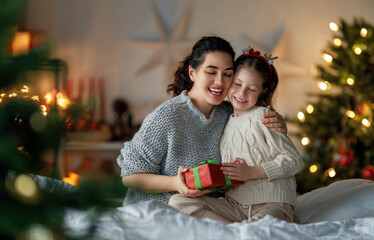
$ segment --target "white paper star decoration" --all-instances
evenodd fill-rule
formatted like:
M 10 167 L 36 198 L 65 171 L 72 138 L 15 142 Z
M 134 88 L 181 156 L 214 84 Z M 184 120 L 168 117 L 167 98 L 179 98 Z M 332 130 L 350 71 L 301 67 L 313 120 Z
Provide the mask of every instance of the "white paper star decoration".
M 244 48 L 249 45 L 255 49 L 253 50 L 257 50 L 261 52 L 261 55 L 264 55 L 266 53 L 270 53 L 274 56 L 279 57 L 274 62 L 274 66 L 276 67 L 278 74 L 283 77 L 300 76 L 310 76 L 309 70 L 306 68 L 291 62 L 287 59 L 287 48 L 289 40 L 289 33 L 282 31 L 281 36 L 277 40 L 275 46 L 270 49 L 265 47 L 257 41 L 250 37 L 246 36 L 241 36 L 241 47 Z
M 188 24 L 190 16 L 191 9 L 190 4 L 185 8 L 178 22 L 174 28 L 170 32 L 167 28 L 163 22 L 160 13 L 157 9 L 155 5 L 152 5 L 152 12 L 155 20 L 156 30 L 157 28 L 158 39 L 153 40 L 143 39 L 134 38 L 133 42 L 138 45 L 146 48 L 153 51 L 152 55 L 141 68 L 136 71 L 139 74 L 146 72 L 156 67 L 161 64 L 164 66 L 166 81 L 169 83 L 172 77 L 177 63 L 183 59 L 187 54 L 188 49 L 192 48 L 193 41 L 185 39 L 185 34 Z

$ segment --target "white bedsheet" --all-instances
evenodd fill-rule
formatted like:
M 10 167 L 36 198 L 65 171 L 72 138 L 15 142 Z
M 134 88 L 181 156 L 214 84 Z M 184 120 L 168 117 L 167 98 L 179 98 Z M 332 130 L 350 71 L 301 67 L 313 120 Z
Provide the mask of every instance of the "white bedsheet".
M 370 240 L 374 239 L 374 218 L 370 217 L 337 221 L 324 221 L 315 223 L 303 224 L 293 224 L 285 222 L 271 216 L 267 216 L 259 221 L 247 224 L 235 223 L 226 226 L 219 222 L 208 219 L 200 219 L 193 217 L 183 215 L 166 205 L 153 201 L 146 201 L 118 208 L 99 219 L 97 232 L 94 235 L 94 239 L 114 239 L 119 240 L 132 239 L 136 240 L 149 239 L 166 240 L 170 239 L 187 240 L 201 239 L 205 240 L 216 239 L 236 239 L 240 240 L 269 239 L 287 240 L 294 239 L 343 239 L 347 240 L 354 239 Z M 93 212 L 72 212 L 67 213 L 66 222 L 66 226 L 75 236 L 83 233 L 87 230 L 88 216 Z
M 279 240 L 330 239 L 349 240 L 354 239 L 365 240 L 374 239 L 374 181 L 362 179 L 350 179 L 336 182 L 325 187 L 314 190 L 298 197 L 295 213 L 303 224 L 291 224 L 269 216 L 256 222 L 247 224 L 235 223 L 226 226 L 219 222 L 208 219 L 200 219 L 183 215 L 167 205 L 152 201 L 142 202 L 114 209 L 97 218 L 94 210 L 81 212 L 73 211 L 68 211 L 65 220 L 67 230 L 74 236 L 79 236 L 88 232 L 92 215 L 97 219 L 97 230 L 91 239 L 132 240 L 170 240 L 174 239 L 183 240 L 204 240 L 217 239 L 234 240 L 274 239 Z M 42 177 L 39 181 L 46 181 Z

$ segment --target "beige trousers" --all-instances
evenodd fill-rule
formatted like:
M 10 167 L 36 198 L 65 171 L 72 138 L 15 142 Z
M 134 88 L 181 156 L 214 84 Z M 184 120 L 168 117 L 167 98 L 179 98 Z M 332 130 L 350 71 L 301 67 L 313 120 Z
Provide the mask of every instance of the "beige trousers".
M 186 215 L 194 216 L 200 218 L 210 218 L 228 224 L 235 222 L 247 223 L 259 220 L 267 215 L 272 215 L 272 216 L 288 222 L 295 222 L 293 211 L 293 207 L 291 205 L 282 203 L 269 203 L 249 205 L 249 206 L 242 205 L 230 198 L 213 198 L 206 196 L 202 196 L 194 198 L 185 197 L 179 194 L 174 194 L 169 201 L 169 205 Z

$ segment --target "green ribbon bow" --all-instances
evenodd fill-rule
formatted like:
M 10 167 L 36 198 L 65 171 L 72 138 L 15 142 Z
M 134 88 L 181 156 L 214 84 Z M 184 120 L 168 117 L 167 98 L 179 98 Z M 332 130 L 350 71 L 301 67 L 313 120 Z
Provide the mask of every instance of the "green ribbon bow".
M 194 167 L 193 169 L 193 173 L 196 187 L 196 189 L 200 190 L 204 190 L 203 189 L 201 185 L 199 174 L 198 167 Z M 226 189 L 231 185 L 231 181 L 228 177 L 227 175 L 223 175 L 225 176 L 226 185 L 216 188 L 207 188 L 212 191 Z M 209 159 L 208 162 L 199 162 L 199 165 L 202 165 L 208 163 L 218 165 L 220 164 L 214 159 Z

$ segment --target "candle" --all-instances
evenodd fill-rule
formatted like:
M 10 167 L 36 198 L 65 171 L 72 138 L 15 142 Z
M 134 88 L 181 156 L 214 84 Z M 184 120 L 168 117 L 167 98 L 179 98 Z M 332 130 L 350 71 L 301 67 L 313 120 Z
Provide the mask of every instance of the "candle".
M 100 109 L 99 112 L 99 119 L 102 123 L 104 121 L 105 115 L 105 101 L 104 96 L 105 98 L 104 91 L 104 79 L 102 78 L 100 78 L 98 82 L 99 98 Z
M 66 94 L 69 99 L 73 98 L 72 97 L 72 79 L 70 78 L 67 79 Z
M 83 102 L 84 86 L 84 79 L 82 78 L 79 79 L 78 91 L 78 95 L 77 100 L 78 104 L 82 105 L 83 104 L 82 100 Z

